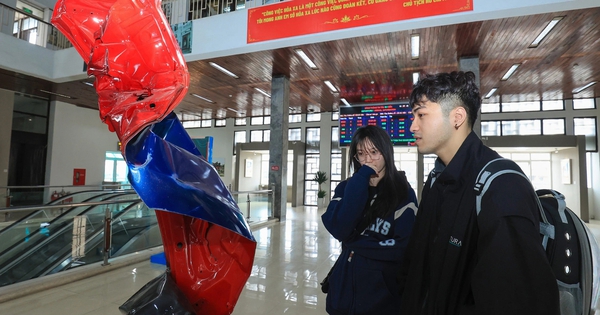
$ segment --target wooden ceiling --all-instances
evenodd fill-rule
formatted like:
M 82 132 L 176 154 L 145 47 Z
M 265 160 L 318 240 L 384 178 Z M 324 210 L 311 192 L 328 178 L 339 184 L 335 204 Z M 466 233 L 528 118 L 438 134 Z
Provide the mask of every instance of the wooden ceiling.
M 576 95 L 571 91 L 592 81 L 600 81 L 600 7 L 588 9 L 500 19 L 359 37 L 190 62 L 188 66 L 191 78 L 188 94 L 176 110 L 212 118 L 269 115 L 270 99 L 254 89 L 259 88 L 270 93 L 272 76 L 283 75 L 290 77 L 290 113 L 325 112 L 337 110 L 341 97 L 353 104 L 387 98 L 392 100 L 405 99 L 410 93 L 413 71 L 422 74 L 458 70 L 458 58 L 478 56 L 480 65 L 481 94 L 484 95 L 494 87 L 498 88 L 497 92 L 485 102 L 505 102 L 600 97 L 600 82 Z M 52 95 L 52 98 L 84 107 L 97 108 L 97 97 L 94 89 L 82 83 L 91 79 L 56 84 L 8 71 L 0 70 L 0 87 L 33 95 L 50 96 L 38 90 L 43 89 L 73 97 L 69 99 Z M 565 16 L 537 48 L 527 48 L 550 21 L 556 16 Z M 410 37 L 417 32 L 421 39 L 419 59 L 412 59 L 410 53 Z M 295 48 L 302 48 L 319 68 L 312 70 L 295 53 Z M 208 64 L 213 62 L 235 73 L 239 78 L 231 78 Z M 509 80 L 501 81 L 501 77 L 514 64 L 521 65 Z M 341 91 L 333 94 L 324 83 L 328 79 Z M 191 93 L 198 94 L 215 102 L 210 103 L 195 97 Z

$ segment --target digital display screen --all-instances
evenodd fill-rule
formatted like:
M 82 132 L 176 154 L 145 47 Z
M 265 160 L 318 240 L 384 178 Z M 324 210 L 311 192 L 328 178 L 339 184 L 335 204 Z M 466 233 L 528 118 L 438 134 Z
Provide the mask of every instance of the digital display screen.
M 392 141 L 394 146 L 414 146 L 415 139 L 410 129 L 413 119 L 413 115 L 409 104 L 405 103 L 403 104 L 375 105 L 363 106 L 346 106 L 340 107 L 339 124 L 339 143 L 340 147 L 349 146 L 353 135 L 356 130 L 362 126 L 371 125 L 379 126 L 388 133 Z

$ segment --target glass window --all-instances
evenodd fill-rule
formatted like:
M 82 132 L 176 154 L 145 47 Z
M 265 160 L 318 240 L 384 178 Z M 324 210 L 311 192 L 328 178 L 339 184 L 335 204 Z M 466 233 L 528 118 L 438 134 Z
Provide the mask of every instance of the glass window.
M 481 107 L 481 112 L 484 113 L 499 113 L 500 111 L 500 104 L 498 103 L 492 103 L 490 104 L 482 104 Z
M 524 120 L 506 121 L 502 121 L 502 135 L 541 135 L 541 120 L 537 119 L 538 120 Z
M 290 115 L 289 116 L 289 123 L 300 123 L 302 119 L 302 115 L 300 114 L 292 114 Z
M 234 143 L 233 152 L 234 156 L 236 154 L 236 150 L 235 150 L 237 143 L 246 143 L 247 141 L 247 133 L 244 129 L 244 131 L 235 131 L 234 134 Z
M 47 118 L 30 114 L 14 111 L 12 121 L 12 131 L 20 131 L 41 134 L 46 134 L 47 126 Z
M 593 98 L 590 98 L 586 99 L 573 99 L 573 109 L 577 110 L 582 109 L 594 109 L 596 108 L 595 103 L 595 99 Z
M 201 127 L 201 121 L 199 120 L 193 120 L 189 121 L 182 121 L 182 126 L 185 128 L 197 128 Z
M 437 156 L 432 154 L 430 155 L 424 155 L 423 158 L 423 162 L 424 174 L 423 183 L 425 183 L 429 175 L 434 168 L 435 166 L 435 161 L 437 158 Z
M 551 153 L 547 152 L 542 152 L 538 153 L 531 153 L 530 157 L 532 161 L 538 160 L 545 161 L 550 161 L 551 159 Z
M 253 125 L 263 125 L 263 122 L 264 120 L 262 116 L 257 116 L 259 117 L 251 117 L 251 121 L 250 124 Z
M 417 168 L 418 152 L 407 152 L 403 153 L 395 152 L 395 163 L 397 168 L 405 172 L 406 177 L 412 187 L 417 187 Z
M 222 127 L 226 126 L 226 119 L 215 119 L 215 127 Z
M 597 151 L 596 123 L 596 117 L 589 117 L 587 118 L 574 118 L 574 135 L 585 135 L 586 143 L 586 151 Z
M 292 128 L 288 129 L 288 140 L 291 141 L 301 141 L 301 128 Z
M 263 131 L 261 130 L 252 130 L 250 133 L 250 142 L 263 142 Z
M 499 121 L 482 121 L 481 124 L 481 132 L 482 136 L 500 136 L 501 134 L 501 125 Z
M 334 113 L 333 111 L 331 115 L 332 121 L 338 121 L 339 119 L 339 111 L 335 111 Z
M 316 122 L 321 121 L 321 113 L 308 113 L 306 116 L 306 121 L 309 122 Z
M 541 103 L 540 101 L 536 101 L 534 102 L 521 102 L 507 103 L 503 103 L 501 104 L 502 108 L 502 112 L 517 112 L 536 111 L 540 111 L 541 107 Z
M 128 179 L 127 180 L 128 169 L 127 165 L 125 161 L 121 159 L 116 161 L 116 181 L 122 183 L 127 183 Z
M 543 119 L 542 122 L 543 134 L 546 135 L 559 135 L 557 134 L 564 135 L 565 133 L 565 119 Z
M 263 130 L 263 142 L 269 142 L 270 140 L 270 130 Z
M 261 154 L 261 171 L 260 184 L 268 187 L 269 181 L 269 154 Z
M 542 101 L 542 110 L 546 111 L 555 110 L 564 110 L 564 101 L 562 100 L 556 100 L 552 101 Z
M 265 125 L 269 125 L 270 123 L 270 118 L 272 117 L 268 116 L 266 116 L 265 115 L 263 124 Z
M 206 120 L 202 120 L 201 123 L 201 127 L 204 128 L 208 128 L 212 126 L 212 120 L 208 119 Z
M 23 113 L 27 113 L 39 116 L 47 117 L 48 115 L 49 101 L 45 99 L 41 99 L 36 97 L 14 93 L 14 104 L 13 111 Z
M 312 180 L 314 177 L 316 172 L 319 171 L 320 155 L 318 154 L 312 154 L 306 153 L 305 172 L 305 188 L 304 201 L 305 205 L 317 205 L 317 198 L 318 184 Z
M 293 152 L 292 150 L 288 150 L 288 154 L 287 181 L 287 185 L 291 187 L 293 186 L 294 181 L 293 174 L 294 176 L 293 170 L 293 166 L 294 160 L 293 162 L 294 157 Z
M 106 158 L 105 162 L 104 181 L 106 181 L 110 182 L 115 181 L 114 178 L 114 172 L 115 166 L 114 168 L 115 162 L 116 161 L 107 159 Z
M 236 118 L 234 124 L 236 126 L 243 126 L 247 125 L 247 120 L 244 116 L 244 118 Z
M 107 151 L 105 155 L 105 160 L 104 181 L 114 182 L 127 183 L 127 179 L 128 169 L 127 165 L 122 156 L 119 152 L 115 152 Z
M 332 153 L 331 156 L 331 163 L 330 168 L 331 166 L 330 186 L 329 199 L 333 197 L 335 189 L 341 180 L 342 178 L 342 154 L 340 153 Z
M 306 128 L 306 153 L 319 153 L 320 151 L 320 130 L 319 126 L 314 128 Z
M 331 132 L 331 152 L 334 153 L 341 153 L 341 150 L 339 144 L 339 127 L 332 127 Z

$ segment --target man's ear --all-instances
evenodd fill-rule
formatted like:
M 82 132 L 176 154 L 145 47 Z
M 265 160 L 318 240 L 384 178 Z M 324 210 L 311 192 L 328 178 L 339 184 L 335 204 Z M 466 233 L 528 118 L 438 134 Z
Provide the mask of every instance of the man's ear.
M 458 106 L 452 111 L 451 120 L 455 128 L 455 129 L 459 129 L 463 124 L 467 123 L 467 117 L 468 119 L 467 113 L 464 107 L 460 106 Z

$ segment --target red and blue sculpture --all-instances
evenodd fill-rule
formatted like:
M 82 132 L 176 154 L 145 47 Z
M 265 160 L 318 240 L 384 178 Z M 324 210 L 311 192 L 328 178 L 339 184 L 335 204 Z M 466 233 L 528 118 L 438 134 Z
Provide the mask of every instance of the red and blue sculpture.
M 122 152 L 129 168 L 129 181 L 148 207 L 155 209 L 162 238 L 167 264 L 166 272 L 146 285 L 119 308 L 124 314 L 231 314 L 252 268 L 256 243 L 240 209 L 215 170 L 202 156 L 172 111 L 188 92 L 189 76 L 185 60 L 169 25 L 160 8 L 160 0 L 58 0 L 51 21 L 70 40 L 87 65 L 88 75 L 95 77 L 95 87 L 99 97 L 100 117 L 118 137 L 122 144 Z

